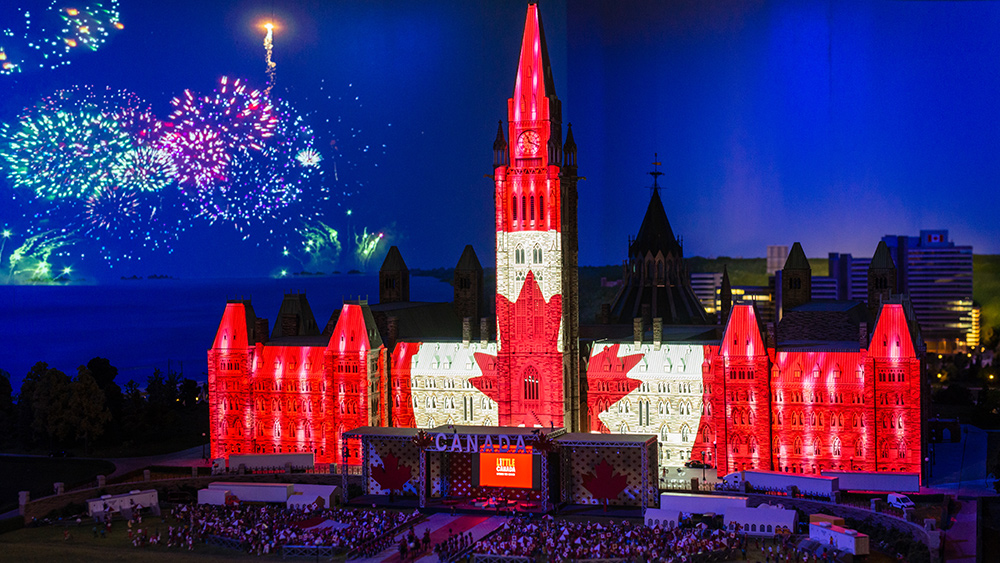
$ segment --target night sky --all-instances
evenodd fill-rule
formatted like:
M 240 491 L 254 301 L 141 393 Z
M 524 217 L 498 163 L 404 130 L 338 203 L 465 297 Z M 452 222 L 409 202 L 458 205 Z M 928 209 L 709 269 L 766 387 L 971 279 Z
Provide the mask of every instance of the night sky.
M 810 257 L 837 251 L 870 257 L 880 237 L 946 227 L 957 244 L 972 244 L 976 253 L 1000 253 L 995 193 L 1000 177 L 1000 4 L 989 2 L 815 2 L 586 1 L 542 1 L 541 12 L 558 95 L 579 147 L 581 265 L 619 264 L 648 204 L 651 163 L 658 152 L 668 216 L 688 255 L 764 257 L 767 245 L 801 242 Z M 50 257 L 54 269 L 67 265 L 92 276 L 163 273 L 181 277 L 273 275 L 282 269 L 345 270 L 358 267 L 352 235 L 366 230 L 385 234 L 368 268 L 375 270 L 389 244 L 398 244 L 409 267 L 454 266 L 465 244 L 472 243 L 485 266 L 492 265 L 494 238 L 491 146 L 513 87 L 525 2 L 409 1 L 156 2 L 121 0 L 121 29 L 97 50 L 71 53 L 69 65 L 0 76 L 0 122 L 11 123 L 53 91 L 83 85 L 135 92 L 165 121 L 172 110 L 169 100 L 188 89 L 208 95 L 224 75 L 262 89 L 266 86 L 262 23 L 273 17 L 276 78 L 272 96 L 290 105 L 314 131 L 313 145 L 323 158 L 301 196 L 272 218 L 247 218 L 240 233 L 230 221 L 196 216 L 173 185 L 173 203 L 157 209 L 163 243 L 151 249 L 86 225 L 79 202 L 33 198 L 33 192 L 0 174 L 0 226 L 13 232 L 0 265 L 29 234 L 70 227 L 75 241 Z M 329 254 L 310 261 L 301 251 L 304 229 L 319 222 L 337 230 L 342 249 L 334 262 Z M 0 32 L 18 17 L 16 3 L 0 8 Z M 0 48 L 19 40 L 0 35 Z

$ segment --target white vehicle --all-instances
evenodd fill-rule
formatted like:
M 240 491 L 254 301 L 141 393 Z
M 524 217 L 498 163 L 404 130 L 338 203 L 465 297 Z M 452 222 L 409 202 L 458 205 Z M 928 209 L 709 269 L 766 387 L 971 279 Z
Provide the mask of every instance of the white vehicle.
M 889 505 L 900 509 L 910 509 L 915 508 L 915 504 L 906 494 L 889 493 L 887 497 L 887 501 Z
M 839 471 L 823 470 L 820 475 L 832 477 L 838 477 L 840 490 L 845 491 L 888 493 L 918 493 L 920 489 L 920 473 L 889 472 Z
M 800 493 L 829 497 L 839 490 L 839 479 L 835 477 L 830 477 L 815 475 L 791 474 L 782 472 L 755 470 L 743 470 L 730 473 L 723 477 L 723 482 L 731 487 L 738 487 L 747 482 L 754 490 L 765 491 L 771 490 L 784 491 L 790 486 L 796 486 Z
M 225 491 L 243 502 L 286 503 L 289 496 L 294 493 L 294 485 L 281 483 L 222 482 L 214 482 L 209 484 L 208 489 Z
M 828 522 L 810 523 L 809 530 L 809 537 L 824 546 L 828 545 L 855 555 L 869 555 L 869 536 L 855 530 L 833 525 Z

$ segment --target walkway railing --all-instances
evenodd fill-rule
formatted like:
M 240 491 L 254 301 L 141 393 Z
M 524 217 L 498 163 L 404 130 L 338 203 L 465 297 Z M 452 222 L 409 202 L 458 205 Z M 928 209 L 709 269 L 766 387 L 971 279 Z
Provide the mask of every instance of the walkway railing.
M 508 556 L 484 554 L 475 553 L 477 554 L 473 554 L 473 563 L 532 563 L 534 559 L 524 556 Z
M 211 545 L 230 549 L 243 550 L 243 542 L 237 539 L 214 535 L 205 535 L 204 538 L 205 543 Z
M 316 560 L 320 558 L 331 559 L 337 555 L 338 549 L 331 546 L 317 546 L 295 545 L 286 545 L 282 547 L 282 559 L 289 558 L 310 558 Z
M 400 533 L 403 529 L 413 526 L 427 518 L 422 514 L 415 518 L 409 519 L 375 537 L 361 545 L 350 550 L 347 555 L 347 559 L 351 559 L 361 557 L 368 557 L 365 554 L 381 545 L 381 549 L 376 549 L 375 554 L 394 544 L 395 536 Z

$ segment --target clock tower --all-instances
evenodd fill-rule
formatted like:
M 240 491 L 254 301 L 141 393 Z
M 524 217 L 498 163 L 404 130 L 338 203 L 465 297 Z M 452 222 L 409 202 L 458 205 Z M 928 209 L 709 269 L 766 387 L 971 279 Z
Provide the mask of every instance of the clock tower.
M 508 100 L 507 133 L 501 122 L 494 148 L 495 212 L 496 234 L 498 351 L 496 365 L 499 425 L 562 427 L 579 430 L 579 355 L 578 330 L 576 196 L 576 151 L 570 130 L 563 144 L 560 102 L 556 96 L 537 4 L 529 4 L 512 99 Z

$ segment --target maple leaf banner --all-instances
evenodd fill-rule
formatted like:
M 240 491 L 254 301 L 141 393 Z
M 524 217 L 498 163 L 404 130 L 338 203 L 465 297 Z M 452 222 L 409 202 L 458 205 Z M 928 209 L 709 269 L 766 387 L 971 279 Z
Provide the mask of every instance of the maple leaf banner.
M 609 411 L 619 401 L 640 387 L 642 380 L 628 377 L 629 371 L 633 369 L 643 357 L 641 353 L 618 356 L 620 345 L 616 343 L 593 355 L 589 363 L 588 378 L 591 382 L 588 396 L 589 410 L 594 414 L 591 429 L 603 433 L 612 432 L 599 416 Z
M 412 467 L 408 465 L 401 465 L 399 460 L 393 453 L 388 453 L 382 457 L 382 465 L 371 465 L 371 478 L 384 490 L 391 491 L 402 490 L 412 477 L 413 471 Z
M 602 458 L 601 462 L 595 467 L 594 472 L 583 475 L 582 483 L 584 488 L 588 490 L 595 499 L 610 501 L 615 499 L 626 489 L 628 482 L 627 475 L 617 474 L 606 458 Z

